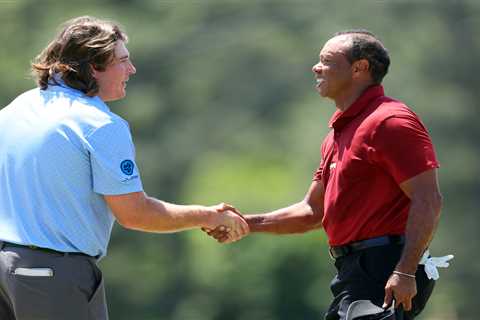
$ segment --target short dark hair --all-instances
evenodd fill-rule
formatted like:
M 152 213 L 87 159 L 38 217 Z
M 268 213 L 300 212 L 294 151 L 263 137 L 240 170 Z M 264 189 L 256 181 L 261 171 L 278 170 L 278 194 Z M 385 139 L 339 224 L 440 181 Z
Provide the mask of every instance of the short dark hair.
M 35 59 L 32 63 L 32 73 L 36 80 L 38 86 L 43 90 L 47 88 L 50 80 L 54 81 L 54 74 L 61 74 L 63 82 L 71 87 L 80 90 L 89 96 L 93 96 L 97 94 L 99 90 L 98 84 L 92 74 L 92 67 L 100 71 L 104 71 L 107 66 L 113 61 L 116 42 L 120 40 L 127 42 L 127 36 L 119 27 L 116 23 L 99 19 L 91 16 L 82 16 L 70 20 L 64 23 L 61 31 Z
M 349 35 L 351 40 L 351 44 L 347 49 L 345 53 L 347 60 L 351 63 L 365 58 L 369 63 L 369 68 L 370 74 L 374 83 L 379 84 L 381 83 L 384 77 L 388 72 L 390 61 L 389 55 L 387 50 L 378 38 L 373 33 L 363 29 L 354 29 L 337 32 L 333 36 Z

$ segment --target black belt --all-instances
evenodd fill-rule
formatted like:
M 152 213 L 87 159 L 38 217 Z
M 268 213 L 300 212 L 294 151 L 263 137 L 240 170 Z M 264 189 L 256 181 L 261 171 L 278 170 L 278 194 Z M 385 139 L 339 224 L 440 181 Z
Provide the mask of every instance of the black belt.
M 7 242 L 5 241 L 0 241 L 0 249 L 2 249 L 5 247 L 15 247 L 31 249 L 32 250 L 44 252 L 52 254 L 59 254 L 65 256 L 83 256 L 96 259 L 99 257 L 97 256 L 91 256 L 81 252 L 64 252 L 51 249 L 47 248 L 40 247 L 32 245 L 25 245 Z
M 332 258 L 336 259 L 350 254 L 357 251 L 369 248 L 394 244 L 404 244 L 405 240 L 404 235 L 396 235 L 392 236 L 383 236 L 364 240 L 350 243 L 346 245 L 340 246 L 336 246 L 330 247 L 329 251 Z

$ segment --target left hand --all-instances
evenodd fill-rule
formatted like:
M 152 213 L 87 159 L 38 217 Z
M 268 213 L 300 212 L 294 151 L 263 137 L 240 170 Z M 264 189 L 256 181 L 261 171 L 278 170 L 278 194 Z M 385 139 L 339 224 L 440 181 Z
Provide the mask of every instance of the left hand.
M 403 309 L 407 311 L 411 310 L 412 304 L 412 298 L 417 294 L 416 279 L 401 275 L 397 274 L 392 274 L 388 280 L 385 287 L 385 297 L 384 301 L 383 308 L 386 308 L 391 305 L 393 299 L 395 299 L 395 308 L 400 307 L 398 306 L 403 305 Z

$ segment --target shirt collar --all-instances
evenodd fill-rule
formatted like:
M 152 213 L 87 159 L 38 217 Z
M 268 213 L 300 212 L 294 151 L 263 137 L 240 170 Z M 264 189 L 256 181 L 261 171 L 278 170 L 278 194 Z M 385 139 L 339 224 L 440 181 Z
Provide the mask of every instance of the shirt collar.
M 51 77 L 48 82 L 48 85 L 57 86 L 73 90 L 75 90 L 76 89 L 72 88 L 66 84 L 62 78 L 62 73 L 61 73 L 57 72 L 59 73 L 54 73 Z
M 329 122 L 329 128 L 340 129 L 344 126 L 354 118 L 362 111 L 375 99 L 379 97 L 384 95 L 384 90 L 382 85 L 374 85 L 367 88 L 360 96 L 357 100 L 344 111 L 337 110 L 332 116 Z
M 70 94 L 72 94 L 80 98 L 89 100 L 96 106 L 102 110 L 106 111 L 110 111 L 110 109 L 102 99 L 98 95 L 92 97 L 88 96 L 80 90 L 68 86 L 62 78 L 62 73 L 54 73 L 52 77 L 48 82 L 49 87 L 54 86 L 60 87 L 61 89 L 65 90 Z

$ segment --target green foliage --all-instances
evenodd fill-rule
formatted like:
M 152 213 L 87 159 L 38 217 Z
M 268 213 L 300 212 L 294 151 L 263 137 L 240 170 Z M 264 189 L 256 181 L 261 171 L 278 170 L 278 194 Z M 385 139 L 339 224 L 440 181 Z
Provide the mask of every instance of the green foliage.
M 29 63 L 56 33 L 59 23 L 76 16 L 88 14 L 120 21 L 130 36 L 129 49 L 138 72 L 129 82 L 127 98 L 110 106 L 130 122 L 145 188 L 148 193 L 170 202 L 211 204 L 226 201 L 246 212 L 265 212 L 300 201 L 306 191 L 319 160 L 320 143 L 328 130 L 327 122 L 334 108 L 331 102 L 320 99 L 313 89 L 313 77 L 310 70 L 323 43 L 336 31 L 358 27 L 367 28 L 378 34 L 390 51 L 393 63 L 385 81 L 386 93 L 405 101 L 420 115 L 430 130 L 442 165 L 440 172 L 445 205 L 442 221 L 432 247 L 433 254 L 455 253 L 456 257 L 448 271 L 442 271 L 432 302 L 420 319 L 474 319 L 480 263 L 475 254 L 478 241 L 480 173 L 478 164 L 480 128 L 477 124 L 479 94 L 477 78 L 480 41 L 474 30 L 479 30 L 480 5 L 473 1 L 355 1 L 272 0 L 264 1 L 215 0 L 145 1 L 112 1 L 71 3 L 58 1 L 0 1 L 0 31 L 1 107 L 19 93 L 34 86 L 29 74 Z M 254 235 L 232 245 L 220 246 L 197 230 L 171 235 L 141 234 L 115 227 L 109 253 L 101 263 L 105 275 L 112 319 L 319 319 L 330 302 L 328 284 L 334 272 L 328 257 L 325 236 L 320 232 L 291 236 Z

